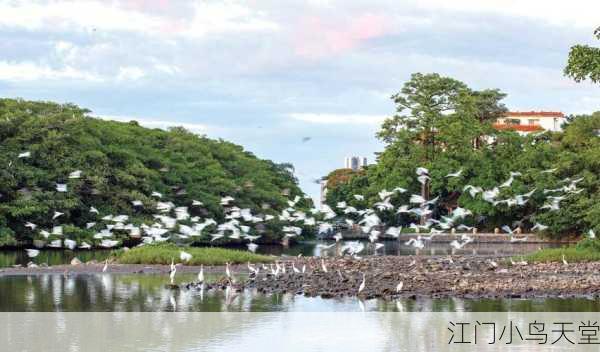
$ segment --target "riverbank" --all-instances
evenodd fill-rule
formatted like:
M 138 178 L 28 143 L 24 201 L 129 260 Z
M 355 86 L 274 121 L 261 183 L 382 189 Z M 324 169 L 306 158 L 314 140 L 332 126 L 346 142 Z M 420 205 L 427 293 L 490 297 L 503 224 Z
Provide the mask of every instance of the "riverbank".
M 355 296 L 366 299 L 377 298 L 391 299 L 400 297 L 407 298 L 425 297 L 436 298 L 452 297 L 469 298 L 523 298 L 546 297 L 600 297 L 600 262 L 577 263 L 565 265 L 561 263 L 534 263 L 511 265 L 509 257 L 473 256 L 442 256 L 438 257 L 398 256 L 373 256 L 360 259 L 346 258 L 280 258 L 280 265 L 285 264 L 286 273 L 279 272 L 277 276 L 272 275 L 269 265 L 257 265 L 260 269 L 257 277 L 245 279 L 249 272 L 246 264 L 232 265 L 231 270 L 234 275 L 242 275 L 234 285 L 236 290 L 254 289 L 263 294 L 291 293 L 328 298 Z M 57 274 L 72 275 L 101 273 L 103 263 L 93 263 L 32 268 L 5 268 L 0 271 L 0 276 Z M 109 264 L 107 273 L 124 274 L 164 274 L 166 284 L 169 265 Z M 204 266 L 204 272 L 225 275 L 225 268 L 221 266 Z M 196 266 L 178 266 L 178 273 L 197 273 L 200 268 Z M 222 289 L 224 280 L 217 279 L 218 284 L 206 283 L 207 289 Z M 194 283 L 184 283 L 179 288 L 186 289 L 199 289 Z M 358 290 L 365 273 L 365 287 L 359 294 Z M 305 270 L 304 274 L 294 272 L 292 265 L 299 271 Z M 398 286 L 402 281 L 401 290 L 397 291 Z

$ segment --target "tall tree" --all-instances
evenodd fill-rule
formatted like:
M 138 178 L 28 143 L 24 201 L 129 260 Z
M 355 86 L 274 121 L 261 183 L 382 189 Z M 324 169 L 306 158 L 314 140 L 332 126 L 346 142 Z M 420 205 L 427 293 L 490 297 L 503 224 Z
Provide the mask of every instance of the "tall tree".
M 427 161 L 434 157 L 436 149 L 439 144 L 436 140 L 436 135 L 439 125 L 446 115 L 456 109 L 462 95 L 469 92 L 465 84 L 452 78 L 443 77 L 436 73 L 428 74 L 416 73 L 411 76 L 411 80 L 405 83 L 401 91 L 391 97 L 396 105 L 397 115 L 385 121 L 380 132 L 378 133 L 378 137 L 388 144 L 398 140 L 406 131 L 414 135 L 418 135 L 421 142 L 426 148 L 425 159 Z
M 588 79 L 595 83 L 600 82 L 600 48 L 588 46 L 589 45 L 574 45 L 570 50 L 567 65 L 564 70 L 564 74 L 578 82 Z M 600 39 L 600 26 L 593 32 L 597 39 Z

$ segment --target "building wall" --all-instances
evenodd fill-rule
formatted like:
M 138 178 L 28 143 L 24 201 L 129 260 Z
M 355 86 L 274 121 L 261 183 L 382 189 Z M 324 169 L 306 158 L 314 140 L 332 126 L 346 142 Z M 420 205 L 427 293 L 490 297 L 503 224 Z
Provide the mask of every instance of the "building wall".
M 508 128 L 516 130 L 518 133 L 523 134 L 544 130 L 557 132 L 562 130 L 562 124 L 567 120 L 561 112 L 535 112 L 510 112 L 503 118 L 498 119 L 496 122 L 495 127 L 499 129 L 503 129 Z

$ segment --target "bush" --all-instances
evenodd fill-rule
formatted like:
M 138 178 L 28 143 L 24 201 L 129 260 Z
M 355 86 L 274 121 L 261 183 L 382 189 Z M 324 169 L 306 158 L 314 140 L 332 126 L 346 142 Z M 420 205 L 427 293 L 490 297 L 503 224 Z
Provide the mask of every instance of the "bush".
M 161 264 L 165 265 L 170 264 L 172 260 L 176 263 L 182 263 L 179 252 L 184 251 L 194 256 L 190 261 L 182 264 L 191 265 L 223 265 L 228 262 L 232 264 L 249 263 L 262 263 L 274 261 L 274 257 L 256 254 L 246 251 L 236 250 L 214 247 L 179 247 L 173 244 L 154 244 L 134 248 L 128 251 L 120 251 L 117 255 L 117 262 L 124 264 Z
M 596 239 L 587 238 L 582 240 L 577 243 L 576 248 L 579 250 L 588 250 L 600 253 L 600 239 L 594 238 Z

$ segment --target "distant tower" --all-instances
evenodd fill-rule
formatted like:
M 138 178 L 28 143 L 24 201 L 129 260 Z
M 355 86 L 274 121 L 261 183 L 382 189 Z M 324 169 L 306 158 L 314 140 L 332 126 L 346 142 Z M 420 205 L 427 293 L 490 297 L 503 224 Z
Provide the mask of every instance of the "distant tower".
M 356 171 L 366 166 L 367 166 L 367 162 L 368 162 L 366 157 L 355 156 L 345 157 L 345 168 L 350 169 L 354 171 Z

